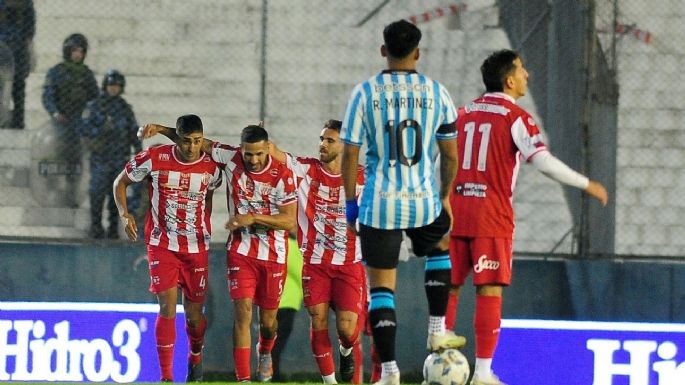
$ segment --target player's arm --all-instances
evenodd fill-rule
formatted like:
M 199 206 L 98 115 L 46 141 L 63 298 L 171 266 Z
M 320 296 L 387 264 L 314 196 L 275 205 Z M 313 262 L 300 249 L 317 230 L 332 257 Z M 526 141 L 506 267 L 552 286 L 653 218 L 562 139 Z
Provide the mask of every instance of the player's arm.
M 225 227 L 231 231 L 256 224 L 262 225 L 273 229 L 290 231 L 294 229 L 296 225 L 296 209 L 297 207 L 296 200 L 285 205 L 278 205 L 279 213 L 275 215 L 254 214 L 250 213 L 246 214 L 237 214 L 230 218 Z
M 278 147 L 275 142 L 271 141 L 270 142 L 270 154 L 272 158 L 281 163 L 286 163 L 287 161 L 287 157 L 286 153 L 279 148 Z
M 345 143 L 343 149 L 341 171 L 345 192 L 346 206 L 346 217 L 348 226 L 352 231 L 356 232 L 356 222 L 358 215 L 358 206 L 356 194 L 356 187 L 358 172 L 358 165 L 360 146 L 349 143 Z
M 125 232 L 131 241 L 137 241 L 137 225 L 133 215 L 129 213 L 127 205 L 127 199 L 126 190 L 127 186 L 136 183 L 127 176 L 125 169 L 116 178 L 113 184 L 113 194 L 114 200 L 118 209 L 119 215 L 125 227 Z
M 161 134 L 165 136 L 175 143 L 177 143 L 180 139 L 174 128 L 152 123 L 148 123 L 140 128 L 138 134 L 138 138 L 141 140 L 149 138 L 154 136 L 157 134 Z M 201 149 L 205 154 L 211 155 L 212 153 L 213 142 L 204 137 Z
M 207 217 L 211 216 L 212 211 L 213 207 L 213 194 L 214 190 L 212 189 L 208 189 L 206 193 L 205 200 L 205 214 Z
M 451 185 L 455 178 L 457 173 L 458 155 L 457 150 L 456 137 L 455 139 L 443 140 L 438 140 L 438 145 L 440 153 L 440 198 L 445 201 L 448 197 Z
M 530 160 L 537 170 L 554 180 L 561 183 L 581 189 L 589 195 L 598 200 L 604 207 L 608 202 L 608 194 L 604 186 L 599 182 L 592 180 L 581 174 L 573 170 L 564 163 L 553 155 L 547 150 L 541 150 L 534 154 Z

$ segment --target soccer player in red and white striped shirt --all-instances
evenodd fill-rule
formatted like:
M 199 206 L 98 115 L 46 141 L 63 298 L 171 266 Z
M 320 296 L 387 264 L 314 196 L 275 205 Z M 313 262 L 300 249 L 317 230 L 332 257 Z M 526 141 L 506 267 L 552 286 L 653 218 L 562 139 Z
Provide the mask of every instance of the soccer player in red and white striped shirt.
M 200 381 L 202 377 L 202 352 L 206 323 L 202 310 L 207 289 L 208 267 L 208 254 L 211 231 L 210 217 L 212 191 L 222 183 L 219 165 L 200 150 L 203 140 L 203 127 L 200 118 L 195 115 L 185 115 L 178 118 L 176 125 L 176 132 L 179 138 L 178 145 L 163 145 L 152 147 L 138 154 L 127 164 L 114 183 L 114 198 L 127 235 L 133 241 L 137 240 L 137 225 L 133 215 L 128 212 L 126 187 L 133 183 L 147 181 L 150 200 L 149 210 L 146 218 L 145 231 L 151 282 L 150 291 L 156 294 L 160 305 L 155 331 L 162 381 L 172 381 L 176 307 L 179 285 L 183 291 L 187 333 L 190 343 L 190 349 L 187 381 Z
M 360 328 L 358 324 L 364 313 L 366 285 L 364 268 L 361 263 L 361 251 L 357 237 L 347 226 L 345 212 L 345 197 L 341 174 L 341 155 L 343 144 L 340 138 L 341 120 L 328 120 L 320 133 L 319 158 L 301 157 L 282 152 L 272 143 L 272 153 L 276 159 L 285 163 L 293 172 L 296 178 L 298 202 L 298 241 L 304 260 L 302 275 L 305 305 L 311 317 L 310 335 L 312 351 L 325 384 L 336 383 L 331 343 L 328 334 L 328 316 L 330 305 L 335 309 L 337 329 L 340 343 L 340 379 L 346 382 L 352 381 L 356 363 L 352 351 L 359 338 Z M 364 186 L 364 169 L 359 165 L 357 175 L 357 190 Z
M 456 315 L 456 304 L 460 289 L 469 273 L 473 271 L 473 283 L 476 287 L 476 301 L 474 323 L 476 345 L 476 361 L 472 385 L 504 385 L 491 371 L 491 363 L 499 336 L 503 287 L 511 283 L 512 243 L 514 229 L 513 192 L 521 159 L 530 162 L 540 171 L 556 181 L 581 189 L 605 206 L 608 200 L 607 192 L 602 185 L 572 170 L 549 152 L 533 119 L 527 112 L 516 104 L 516 100 L 526 94 L 528 75 L 518 54 L 510 49 L 492 53 L 482 64 L 481 69 L 486 93 L 461 109 L 457 121 L 458 171 L 450 192 L 450 200 L 453 213 L 453 223 L 450 242 L 450 255 L 452 262 L 452 283 L 455 287 L 451 295 L 448 307 L 447 327 L 452 329 Z
M 272 374 L 271 353 L 276 337 L 276 316 L 286 274 L 287 236 L 289 230 L 294 230 L 296 223 L 296 195 L 293 174 L 284 164 L 274 161 L 270 154 L 270 144 L 266 130 L 262 126 L 251 125 L 244 128 L 241 134 L 241 146 L 237 147 L 205 140 L 201 150 L 210 155 L 222 167 L 226 175 L 229 217 L 225 227 L 231 231 L 229 236 L 227 258 L 229 292 L 234 304 L 233 350 L 237 381 L 250 381 L 251 331 L 252 309 L 253 303 L 259 307 L 259 321 L 258 364 L 257 379 L 261 382 L 270 381 Z M 169 127 L 149 124 L 144 128 L 143 137 L 148 137 L 160 132 L 174 141 L 178 139 Z

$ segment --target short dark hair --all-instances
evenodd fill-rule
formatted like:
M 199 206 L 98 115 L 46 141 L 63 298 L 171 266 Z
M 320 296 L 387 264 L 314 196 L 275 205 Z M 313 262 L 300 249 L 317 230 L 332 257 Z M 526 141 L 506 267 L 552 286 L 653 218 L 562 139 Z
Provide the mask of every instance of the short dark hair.
M 331 129 L 336 131 L 339 132 L 341 131 L 342 122 L 339 120 L 330 119 L 325 122 L 323 127 L 326 129 Z
M 384 42 L 388 53 L 391 57 L 401 59 L 407 56 L 416 48 L 417 48 L 422 36 L 422 34 L 418 27 L 404 19 L 393 22 L 386 26 L 383 31 Z
M 199 116 L 192 114 L 183 115 L 178 118 L 176 122 L 176 128 L 179 135 L 186 135 L 198 132 L 203 132 L 203 125 L 201 120 Z
M 515 69 L 514 60 L 520 57 L 516 51 L 505 49 L 496 51 L 495 51 L 485 59 L 480 68 L 484 85 L 485 85 L 487 92 L 502 92 L 504 89 L 504 83 L 507 76 Z
M 268 134 L 266 130 L 262 127 L 258 125 L 249 125 L 244 127 L 241 134 L 241 143 L 256 143 L 262 141 L 268 141 Z

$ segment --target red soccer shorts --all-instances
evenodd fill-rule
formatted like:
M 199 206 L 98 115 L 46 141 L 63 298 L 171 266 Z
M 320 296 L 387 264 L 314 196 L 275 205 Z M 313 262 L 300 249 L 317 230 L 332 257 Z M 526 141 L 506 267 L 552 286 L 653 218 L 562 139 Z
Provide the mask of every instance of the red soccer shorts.
M 276 262 L 259 260 L 235 253 L 227 253 L 227 261 L 228 271 L 227 273 L 229 293 L 232 300 L 251 298 L 254 304 L 264 309 L 277 309 L 279 304 L 286 276 L 286 264 L 280 264 Z
M 322 303 L 331 303 L 335 310 L 347 311 L 351 311 L 358 314 L 362 312 L 365 298 L 364 294 L 366 290 L 365 270 L 361 263 L 348 264 L 350 265 L 310 264 L 303 265 L 302 278 L 304 301 L 305 306 L 308 307 Z
M 152 293 L 156 294 L 175 287 L 180 287 L 183 291 L 184 296 L 191 302 L 204 302 L 206 291 L 207 293 L 208 271 L 208 251 L 205 250 L 198 253 L 186 253 L 171 251 L 157 246 L 147 245 L 149 269 L 151 283 L 149 289 Z
M 451 237 L 449 248 L 452 267 L 451 280 L 453 285 L 462 286 L 467 276 L 473 271 L 473 284 L 476 286 L 490 284 L 507 285 L 511 284 L 512 264 L 512 238 L 489 238 Z

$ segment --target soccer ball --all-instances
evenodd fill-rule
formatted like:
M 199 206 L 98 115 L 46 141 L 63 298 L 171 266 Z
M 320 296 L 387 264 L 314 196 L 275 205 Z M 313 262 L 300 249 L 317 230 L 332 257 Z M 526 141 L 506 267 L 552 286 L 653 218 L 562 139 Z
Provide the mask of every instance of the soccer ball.
M 423 371 L 424 380 L 423 384 L 428 385 L 465 385 L 470 375 L 470 369 L 468 361 L 460 351 L 455 349 L 447 349 L 440 352 L 434 352 L 429 355 L 424 362 Z

